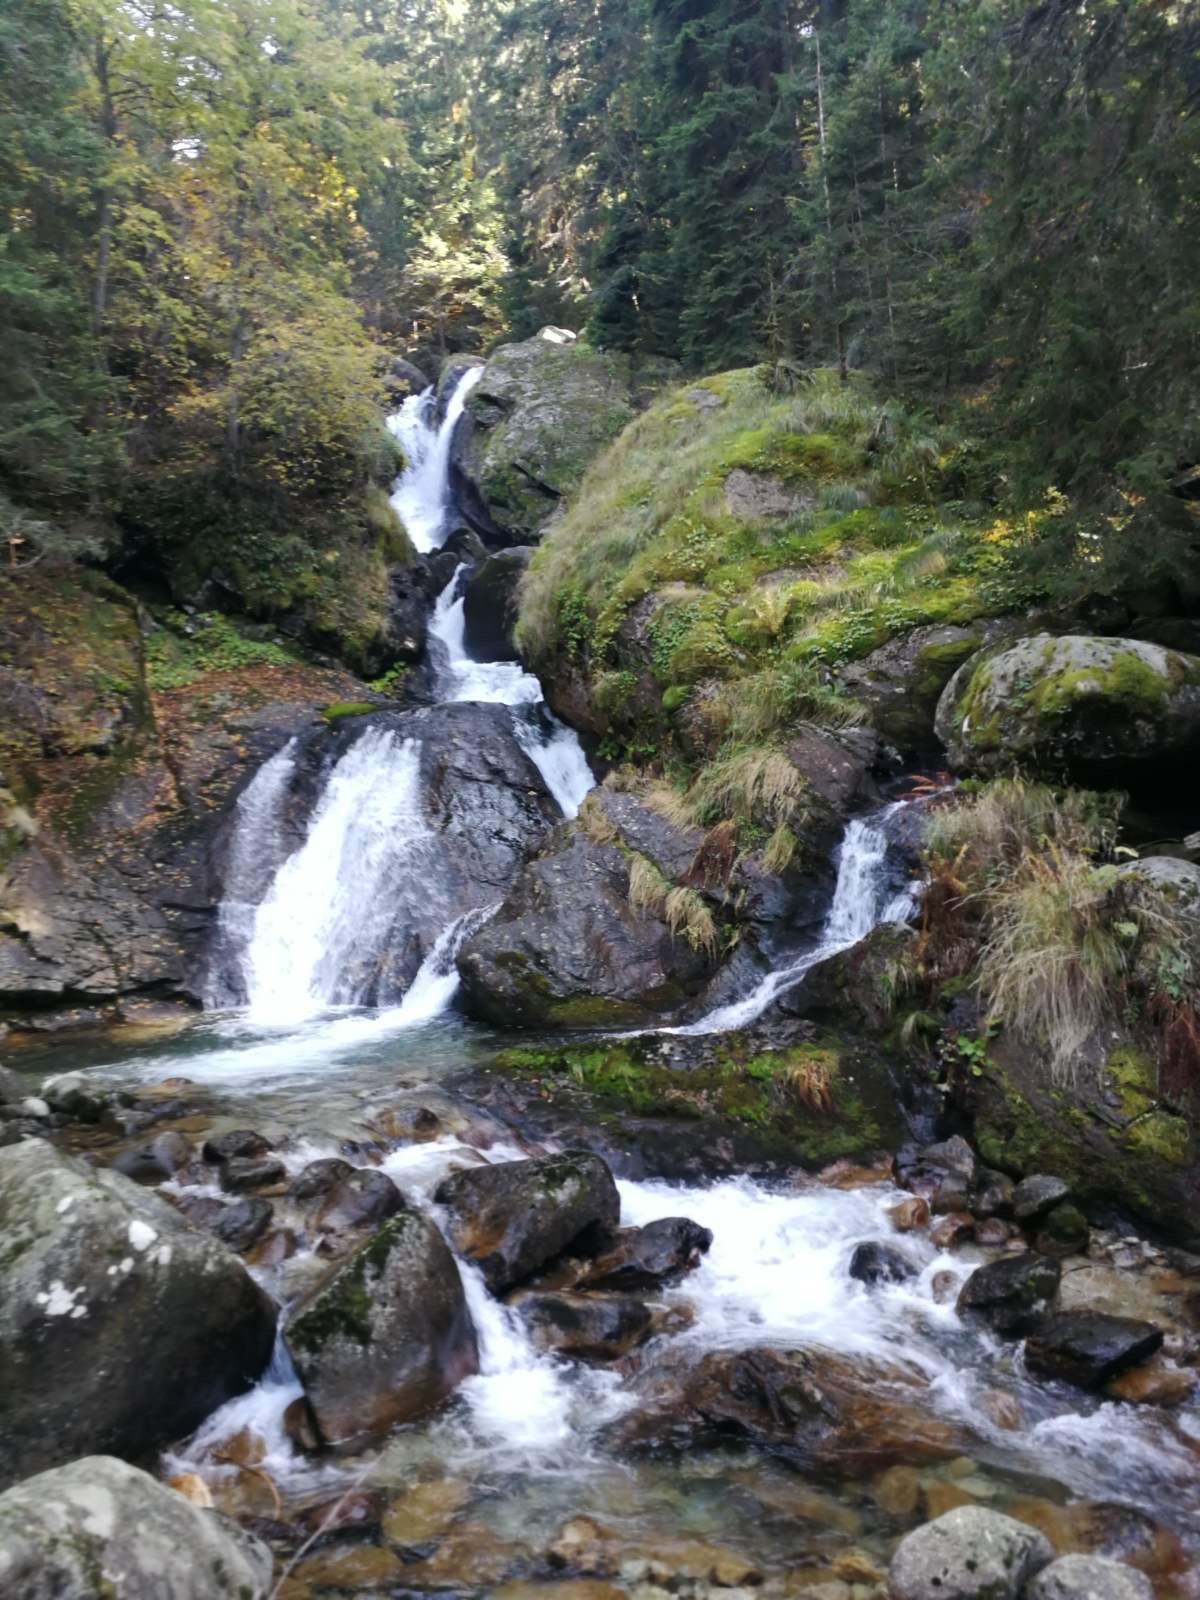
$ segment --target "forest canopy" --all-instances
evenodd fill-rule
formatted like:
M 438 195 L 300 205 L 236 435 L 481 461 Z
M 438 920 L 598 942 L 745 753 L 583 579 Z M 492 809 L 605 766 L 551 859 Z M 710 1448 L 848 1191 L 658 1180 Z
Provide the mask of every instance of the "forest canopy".
M 1050 486 L 1126 525 L 1200 482 L 1197 374 L 1200 349 L 1200 7 L 1154 1 L 772 0 L 183 0 L 12 0 L 0 17 L 0 475 L 12 538 L 156 566 L 210 567 L 235 545 L 241 566 L 226 581 L 242 601 L 266 606 L 280 565 L 319 568 L 324 543 L 371 545 L 363 495 L 395 466 L 378 422 L 388 355 L 435 369 L 442 357 L 564 322 L 602 347 L 678 360 L 693 373 L 758 363 L 865 373 L 918 406 L 958 418 L 962 493 L 1036 505 Z

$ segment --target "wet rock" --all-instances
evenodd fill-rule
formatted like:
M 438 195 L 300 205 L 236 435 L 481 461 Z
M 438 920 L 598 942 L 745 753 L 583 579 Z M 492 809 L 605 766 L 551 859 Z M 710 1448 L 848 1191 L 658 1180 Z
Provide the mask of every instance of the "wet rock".
M 314 1199 L 324 1195 L 344 1179 L 350 1177 L 355 1170 L 350 1163 L 338 1158 L 321 1158 L 305 1166 L 288 1187 L 287 1194 L 290 1199 L 302 1202 Z
M 577 1281 L 577 1287 L 602 1290 L 645 1291 L 678 1281 L 695 1268 L 712 1243 L 712 1232 L 687 1218 L 671 1217 L 658 1219 L 639 1228 L 621 1230 L 615 1247 L 596 1258 Z
M 918 1267 L 905 1252 L 894 1246 L 881 1241 L 866 1241 L 855 1246 L 848 1269 L 850 1277 L 866 1284 L 905 1282 L 918 1274 Z
M 783 1351 L 761 1348 L 708 1355 L 685 1377 L 679 1390 L 647 1402 L 642 1412 L 617 1427 L 617 1438 L 633 1446 L 692 1448 L 734 1437 L 771 1447 L 801 1469 L 816 1468 L 854 1477 L 894 1464 L 941 1460 L 958 1456 L 965 1441 L 952 1424 L 931 1415 L 925 1377 L 912 1369 L 815 1350 Z
M 895 1517 L 912 1517 L 920 1504 L 922 1489 L 921 1475 L 914 1467 L 897 1465 L 887 1469 L 876 1478 L 871 1487 L 871 1494 L 881 1508 L 889 1515 Z
M 941 1217 L 930 1231 L 930 1239 L 939 1250 L 948 1250 L 971 1239 L 974 1233 L 975 1223 L 973 1216 L 968 1212 L 959 1212 Z
M 267 1230 L 273 1218 L 273 1208 L 269 1201 L 256 1197 L 250 1197 L 223 1208 L 211 1225 L 212 1233 L 232 1250 L 239 1253 L 249 1250 Z
M 1013 1180 L 1006 1175 L 993 1169 L 985 1168 L 979 1172 L 976 1182 L 976 1189 L 971 1208 L 977 1217 L 985 1218 L 1011 1216 L 1015 1186 Z
M 172 1207 L 115 1172 L 95 1170 L 37 1140 L 0 1150 L 0 1231 L 6 1246 L 0 1261 L 0 1412 L 4 1417 L 5 1450 L 0 1454 L 0 1479 L 8 1481 L 92 1449 L 138 1457 L 190 1431 L 219 1405 L 252 1385 L 270 1359 L 276 1311 L 237 1258 L 213 1238 L 190 1228 Z
M 298 1564 L 293 1575 L 297 1585 L 308 1585 L 308 1590 L 322 1593 L 328 1590 L 377 1593 L 390 1588 L 401 1579 L 404 1569 L 396 1553 L 382 1546 L 366 1543 L 334 1544 L 307 1557 Z
M 1101 1557 L 1077 1554 L 1060 1557 L 1042 1569 L 1026 1590 L 1026 1600 L 1153 1600 L 1154 1590 L 1150 1580 L 1143 1574 L 1125 1565 Z
M 1019 1222 L 1029 1224 L 1044 1216 L 1067 1198 L 1070 1192 L 1069 1185 L 1057 1177 L 1041 1174 L 1035 1174 L 1023 1179 L 1014 1189 L 1012 1202 L 1014 1215 Z
M 0 1592 L 21 1600 L 136 1600 L 153 1595 L 176 1600 L 241 1600 L 266 1594 L 274 1564 L 269 1549 L 257 1539 L 119 1459 L 94 1455 L 33 1477 L 0 1495 Z
M 961 1317 L 985 1321 L 994 1331 L 1011 1336 L 1018 1336 L 1029 1331 L 1055 1302 L 1061 1279 L 1061 1266 L 1053 1259 L 1028 1252 L 1018 1256 L 1005 1258 L 978 1268 L 962 1287 L 956 1306 Z
M 948 1176 L 939 1183 L 930 1200 L 931 1211 L 936 1215 L 960 1214 L 971 1210 L 972 1186 L 968 1179 L 958 1174 L 953 1174 Z
M 482 661 L 516 661 L 518 657 L 513 635 L 518 613 L 517 600 L 519 584 L 533 553 L 533 546 L 518 546 L 492 553 L 472 572 L 463 591 L 465 640 L 466 649 L 474 659 Z
M 311 1407 L 306 1397 L 300 1396 L 289 1403 L 284 1412 L 283 1425 L 287 1437 L 300 1449 L 310 1452 L 319 1450 L 322 1442 Z
M 654 1330 L 652 1314 L 645 1303 L 628 1294 L 589 1295 L 565 1291 L 520 1291 L 510 1301 L 523 1320 L 535 1345 L 540 1349 L 593 1362 L 616 1361 L 648 1339 Z
M 1127 1370 L 1104 1384 L 1105 1393 L 1112 1398 L 1133 1403 L 1173 1406 L 1188 1400 L 1196 1390 L 1197 1374 L 1178 1366 L 1160 1352 L 1147 1361 Z
M 525 1546 L 501 1537 L 495 1529 L 482 1522 L 466 1522 L 451 1528 L 428 1559 L 406 1565 L 403 1573 L 405 1591 L 448 1590 L 457 1595 L 491 1594 L 496 1586 L 515 1567 L 528 1565 L 529 1552 Z
M 222 1164 L 220 1171 L 220 1186 L 227 1191 L 235 1193 L 264 1187 L 281 1182 L 286 1176 L 286 1170 L 282 1161 L 274 1157 L 253 1158 L 231 1157 Z
M 265 1137 L 253 1130 L 234 1130 L 206 1139 L 201 1152 L 205 1160 L 213 1164 L 221 1164 L 233 1159 L 252 1159 L 266 1156 L 273 1147 Z
M 958 1134 L 946 1140 L 918 1147 L 910 1146 L 900 1152 L 895 1161 L 897 1181 L 926 1198 L 931 1197 L 946 1180 L 956 1180 L 965 1190 L 972 1183 L 976 1169 L 976 1157 L 969 1144 Z
M 974 1241 L 985 1248 L 998 1248 L 1004 1246 L 1012 1236 L 1012 1230 L 1008 1224 L 998 1217 L 988 1217 L 976 1221 L 974 1229 Z
M 404 1205 L 403 1196 L 387 1174 L 373 1168 L 353 1169 L 329 1190 L 316 1213 L 314 1221 L 316 1227 L 327 1232 L 344 1233 L 377 1228 Z
M 156 1184 L 173 1177 L 191 1158 L 192 1146 L 184 1134 L 167 1130 L 147 1144 L 137 1149 L 121 1153 L 112 1164 L 115 1170 L 139 1183 Z
M 382 1438 L 392 1427 L 430 1412 L 479 1366 L 475 1339 L 456 1262 L 434 1224 L 422 1214 L 405 1207 L 339 1267 L 299 1307 L 288 1324 L 285 1336 L 323 1442 L 341 1450 L 359 1449 Z
M 588 1255 L 610 1245 L 620 1216 L 620 1199 L 609 1168 L 599 1157 L 582 1150 L 524 1161 L 500 1163 L 457 1173 L 440 1184 L 433 1198 L 449 1212 L 451 1235 L 457 1252 L 477 1265 L 494 1294 L 514 1286 L 570 1247 L 575 1253 Z
M 49 1106 L 51 1110 L 59 1112 L 78 1122 L 97 1123 L 101 1121 L 106 1109 L 106 1098 L 87 1082 L 83 1075 L 71 1073 L 45 1080 L 41 1088 L 41 1097 Z
M 431 386 L 429 379 L 422 370 L 413 363 L 401 357 L 394 357 L 389 363 L 383 379 L 385 390 L 393 405 L 399 405 L 405 398 L 422 393 Z
M 963 1506 L 908 1534 L 900 1543 L 889 1569 L 889 1593 L 893 1600 L 1017 1600 L 1029 1580 L 1052 1560 L 1053 1550 L 1042 1533 L 1005 1515 L 976 1506 Z
M 1063 1257 L 1086 1252 L 1090 1237 L 1090 1230 L 1087 1219 L 1079 1208 L 1069 1203 L 1056 1205 L 1042 1220 L 1036 1236 L 1036 1247 L 1042 1254 Z
M 1154 1355 L 1164 1342 L 1161 1328 L 1134 1319 L 1089 1312 L 1061 1312 L 1040 1322 L 1026 1341 L 1025 1356 L 1027 1369 L 1037 1377 L 1071 1383 L 1092 1390 Z
M 889 1209 L 888 1215 L 896 1231 L 903 1233 L 915 1231 L 927 1226 L 930 1218 L 930 1208 L 927 1200 L 919 1197 L 912 1197 Z
M 28 1096 L 29 1088 L 27 1080 L 8 1068 L 0 1065 L 0 1105 L 18 1104 Z

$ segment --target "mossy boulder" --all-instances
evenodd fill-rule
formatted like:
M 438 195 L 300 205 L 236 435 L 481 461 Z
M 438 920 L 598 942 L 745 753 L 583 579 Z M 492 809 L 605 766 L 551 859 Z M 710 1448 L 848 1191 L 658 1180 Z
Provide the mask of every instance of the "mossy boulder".
M 518 546 L 492 553 L 470 574 L 464 593 L 464 620 L 466 649 L 476 659 L 482 661 L 510 661 L 518 658 L 514 637 L 518 611 L 517 593 L 520 581 L 532 554 L 532 547 Z
M 466 1377 L 478 1370 L 476 1339 L 457 1266 L 438 1229 L 427 1216 L 406 1206 L 331 1274 L 291 1316 L 285 1336 L 323 1442 L 340 1450 L 357 1450 L 382 1439 L 394 1427 L 430 1412 Z
M 1112 1208 L 1139 1217 L 1191 1249 L 1200 1248 L 1200 1123 L 1173 1085 L 1162 1083 L 1158 1036 L 1148 1033 L 1095 1042 L 1070 1082 L 1055 1081 L 1042 1055 L 1002 1035 L 993 1041 L 981 1073 L 961 1095 L 974 1117 L 975 1143 L 985 1163 L 1014 1175 L 1052 1173 L 1069 1184 L 1073 1198 L 1090 1214 Z
M 923 627 L 898 635 L 865 656 L 835 669 L 835 680 L 843 691 L 865 708 L 874 727 L 902 752 L 925 752 L 936 746 L 934 723 L 939 700 L 949 680 L 963 663 L 1013 630 L 1013 626 L 991 618 L 968 625 L 948 623 Z
M 1200 749 L 1200 659 L 1139 640 L 1073 635 L 1057 637 L 1042 633 L 1000 647 L 963 663 L 947 686 L 938 704 L 936 727 L 954 768 L 988 774 L 1019 767 L 1053 777 L 1126 786 L 1194 760 Z
M 117 1172 L 95 1170 L 36 1139 L 0 1149 L 0 1409 L 3 1413 L 5 1447 L 0 1459 L 0 1484 L 62 1463 L 90 1450 L 139 1457 L 191 1431 L 219 1404 L 252 1386 L 268 1362 L 274 1342 L 275 1308 L 235 1256 L 211 1236 L 193 1231 L 173 1208 Z
M 475 486 L 491 525 L 477 529 L 485 538 L 510 543 L 534 542 L 563 498 L 577 487 L 590 460 L 619 434 L 635 413 L 628 361 L 578 342 L 558 343 L 541 336 L 499 348 L 488 360 L 483 376 L 468 400 L 466 418 L 454 441 L 455 473 Z

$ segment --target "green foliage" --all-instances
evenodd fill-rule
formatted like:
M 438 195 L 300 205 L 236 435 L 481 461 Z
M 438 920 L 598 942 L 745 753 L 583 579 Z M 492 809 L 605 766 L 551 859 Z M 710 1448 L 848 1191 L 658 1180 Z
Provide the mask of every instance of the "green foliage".
M 298 658 L 294 652 L 273 641 L 247 636 L 232 620 L 217 613 L 208 613 L 191 617 L 173 611 L 160 616 L 158 625 L 145 641 L 145 673 L 147 685 L 153 690 L 161 692 L 185 688 L 204 675 L 217 672 L 233 672 L 254 667 L 292 665 Z

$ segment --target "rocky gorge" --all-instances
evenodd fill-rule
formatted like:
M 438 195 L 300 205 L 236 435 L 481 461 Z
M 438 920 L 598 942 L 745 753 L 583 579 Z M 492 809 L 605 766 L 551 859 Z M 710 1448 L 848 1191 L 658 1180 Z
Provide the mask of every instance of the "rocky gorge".
M 954 525 L 909 470 L 904 419 L 814 373 L 798 395 L 762 368 L 683 383 L 553 331 L 399 386 L 389 426 L 406 461 L 392 496 L 411 548 L 393 567 L 370 671 L 293 616 L 256 624 L 134 593 L 93 572 L 32 576 L 0 593 L 5 916 L 0 951 L 7 1063 L 0 1084 L 0 1386 L 5 1418 L 0 1581 L 18 1594 L 136 1595 L 154 1572 L 174 1595 L 462 1594 L 588 1600 L 758 1594 L 826 1600 L 1191 1595 L 1200 1581 L 1200 1165 L 1194 959 L 1200 959 L 1200 875 L 1183 775 L 1200 745 L 1200 669 L 1188 616 L 1127 605 L 1077 612 L 1013 603 L 987 530 Z

